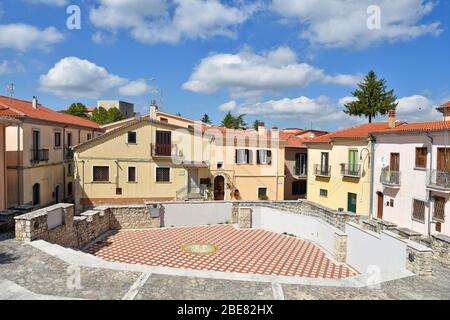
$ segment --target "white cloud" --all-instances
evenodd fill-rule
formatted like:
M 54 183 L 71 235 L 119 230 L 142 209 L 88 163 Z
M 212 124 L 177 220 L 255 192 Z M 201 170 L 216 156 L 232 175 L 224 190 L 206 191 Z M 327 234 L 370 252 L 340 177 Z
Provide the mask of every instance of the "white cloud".
M 129 31 L 131 36 L 140 42 L 148 44 L 163 43 L 175 44 L 184 39 L 204 39 L 217 36 L 235 37 L 236 27 L 246 21 L 256 9 L 255 5 L 242 4 L 235 6 L 226 5 L 217 0 L 108 0 L 99 0 L 100 5 L 90 11 L 90 20 L 96 27 L 113 32 L 121 29 Z
M 196 93 L 211 94 L 223 88 L 227 88 L 233 97 L 240 97 L 258 96 L 269 91 L 276 91 L 293 88 L 302 88 L 314 82 L 330 83 L 344 85 L 355 85 L 361 79 L 361 75 L 326 75 L 324 71 L 308 64 L 299 62 L 294 51 L 287 47 L 282 47 L 257 55 L 247 48 L 236 54 L 215 54 L 203 59 L 193 72 L 187 82 L 183 84 L 183 88 Z
M 424 0 L 403 0 L 399 1 L 385 0 L 301 0 L 272 0 L 272 9 L 285 18 L 290 18 L 298 21 L 302 28 L 300 36 L 313 44 L 329 47 L 366 47 L 379 42 L 386 41 L 392 42 L 409 40 L 426 35 L 438 35 L 441 31 L 439 22 L 421 23 L 422 19 L 434 9 L 435 2 Z M 381 10 L 381 29 L 371 29 L 367 28 L 367 21 L 370 16 L 367 12 L 368 7 L 372 5 L 378 5 Z
M 63 40 L 63 34 L 53 27 L 49 27 L 44 29 L 39 29 L 33 26 L 19 23 L 20 24 L 14 24 L 0 25 L 0 48 L 6 48 L 15 49 L 23 52 L 29 49 L 40 49 L 47 50 L 50 46 Z
M 230 101 L 219 106 L 219 111 L 223 112 L 227 112 L 232 111 L 236 109 L 237 105 L 236 101 L 232 100 L 234 101 Z
M 397 119 L 402 120 L 409 122 L 439 121 L 442 120 L 442 114 L 435 109 L 439 104 L 422 95 L 414 95 L 398 99 L 397 115 Z
M 63 6 L 68 4 L 70 2 L 67 0 L 24 0 L 26 1 L 33 4 L 42 4 L 56 6 Z
M 14 61 L 15 62 L 7 61 L 9 60 L 4 60 L 0 62 L 0 75 L 6 75 L 19 72 L 24 72 L 25 70 L 25 68 L 20 64 Z
M 118 89 L 119 94 L 126 96 L 140 96 L 150 92 L 151 88 L 145 81 L 140 79 L 141 80 L 132 81 Z
M 62 98 L 97 98 L 103 94 L 127 83 L 127 80 L 115 75 L 109 73 L 106 69 L 95 64 L 87 60 L 82 60 L 76 57 L 66 57 L 57 62 L 53 68 L 49 70 L 47 74 L 40 77 L 40 90 L 51 93 Z

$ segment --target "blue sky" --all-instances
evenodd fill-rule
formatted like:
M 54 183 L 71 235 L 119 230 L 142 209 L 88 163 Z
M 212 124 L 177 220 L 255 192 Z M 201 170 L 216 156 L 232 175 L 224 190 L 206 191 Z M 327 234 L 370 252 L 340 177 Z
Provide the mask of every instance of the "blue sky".
M 29 99 L 35 94 L 44 105 L 61 110 L 77 100 L 93 107 L 98 99 L 120 99 L 135 103 L 137 111 L 146 112 L 151 98 L 162 99 L 163 110 L 197 119 L 206 112 L 218 124 L 228 109 L 235 113 L 246 113 L 248 124 L 257 118 L 269 125 L 334 130 L 366 120 L 346 116 L 342 111 L 342 104 L 349 99 L 356 83 L 371 69 L 386 80 L 399 98 L 399 118 L 415 121 L 440 119 L 433 107 L 450 99 L 450 39 L 449 32 L 450 2 L 444 1 L 408 0 L 399 1 L 331 0 L 263 0 L 259 1 L 189 0 L 130 0 L 126 1 L 98 0 L 71 1 L 65 0 L 0 0 L 0 94 L 6 95 L 6 85 L 12 82 L 16 85 L 15 97 Z M 66 12 L 68 5 L 78 5 L 81 11 L 81 30 L 69 30 L 65 24 L 69 16 Z M 366 21 L 372 17 L 378 17 L 374 11 L 367 12 L 368 7 L 374 4 L 380 9 L 380 28 L 368 29 Z

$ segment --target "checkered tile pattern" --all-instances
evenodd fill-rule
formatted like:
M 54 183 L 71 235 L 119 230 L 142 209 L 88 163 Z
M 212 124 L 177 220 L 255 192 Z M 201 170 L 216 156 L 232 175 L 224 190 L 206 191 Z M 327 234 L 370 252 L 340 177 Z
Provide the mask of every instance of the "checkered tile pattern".
M 231 225 L 215 225 L 213 226 L 196 226 L 190 227 L 119 231 L 112 234 L 87 248 L 86 252 L 97 256 L 109 261 L 126 263 L 212 271 L 248 273 L 264 275 L 275 275 L 338 279 L 352 276 L 356 273 L 346 265 L 338 263 L 332 260 L 316 245 L 312 242 L 259 229 L 240 230 Z M 192 243 L 207 243 L 215 245 L 218 249 L 215 253 L 207 255 L 190 254 L 183 251 L 183 246 Z

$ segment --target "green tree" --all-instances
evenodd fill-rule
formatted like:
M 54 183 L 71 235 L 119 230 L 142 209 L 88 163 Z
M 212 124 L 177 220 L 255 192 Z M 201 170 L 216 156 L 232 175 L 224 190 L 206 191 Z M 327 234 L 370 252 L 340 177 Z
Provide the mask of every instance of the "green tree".
M 242 114 L 238 116 L 233 116 L 230 111 L 225 115 L 225 116 L 221 123 L 222 126 L 227 128 L 234 129 L 247 129 L 247 125 L 245 121 L 244 120 L 245 114 Z
M 388 111 L 396 109 L 398 102 L 396 102 L 397 98 L 394 94 L 394 90 L 388 90 L 386 84 L 386 80 L 382 79 L 378 79 L 376 74 L 374 71 L 370 71 L 363 81 L 358 84 L 358 89 L 351 94 L 356 98 L 356 100 L 345 104 L 345 113 L 352 116 L 365 116 L 371 124 L 373 118 L 379 115 L 385 115 Z
M 210 118 L 207 114 L 204 114 L 200 120 L 202 123 L 207 124 L 212 124 L 212 122 Z
M 118 121 L 123 120 L 124 116 L 123 115 L 120 111 L 119 109 L 115 108 L 111 108 L 107 110 L 108 117 L 107 118 L 107 123 L 110 123 Z
M 97 109 L 96 107 L 92 113 L 91 120 L 101 125 L 104 125 L 108 123 L 108 112 L 105 108 L 101 107 L 98 107 Z
M 259 122 L 259 120 L 255 120 L 253 123 L 253 129 L 256 131 L 258 131 L 259 125 L 260 120 Z
M 75 103 L 72 103 L 69 108 L 64 112 L 67 114 L 68 114 L 79 117 L 85 118 L 89 118 L 87 111 L 87 109 L 85 105 L 79 102 Z
M 235 117 L 235 129 L 247 129 L 248 127 L 247 123 L 244 120 L 245 114 L 238 115 L 240 116 Z

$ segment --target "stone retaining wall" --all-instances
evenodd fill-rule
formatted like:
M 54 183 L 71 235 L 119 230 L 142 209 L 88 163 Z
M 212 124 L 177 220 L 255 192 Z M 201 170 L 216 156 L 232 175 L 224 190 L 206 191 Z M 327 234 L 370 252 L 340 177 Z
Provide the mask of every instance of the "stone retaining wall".
M 431 246 L 434 252 L 433 257 L 436 260 L 449 267 L 450 267 L 450 237 L 443 235 L 433 235 L 431 241 Z

